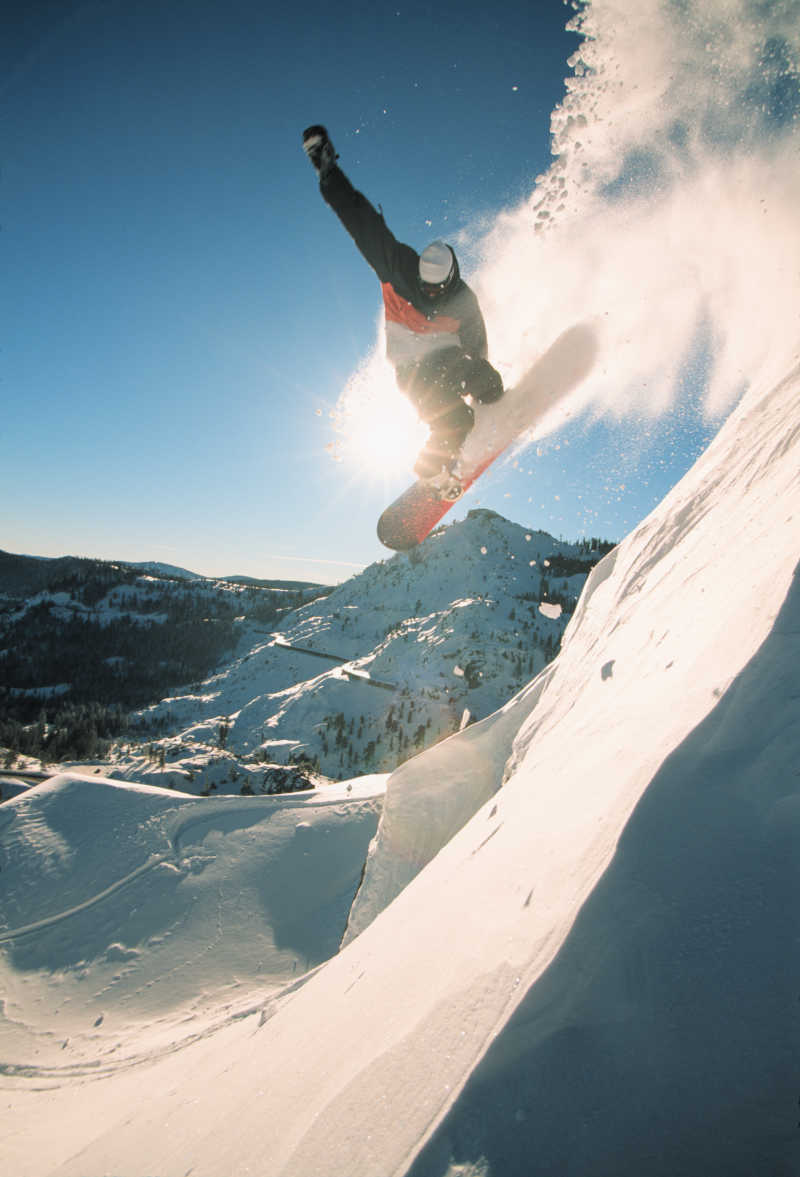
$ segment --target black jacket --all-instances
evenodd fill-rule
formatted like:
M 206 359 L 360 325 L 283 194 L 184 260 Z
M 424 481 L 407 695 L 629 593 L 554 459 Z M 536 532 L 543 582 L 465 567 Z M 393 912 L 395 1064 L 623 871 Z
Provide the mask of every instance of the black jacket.
M 381 215 L 360 192 L 356 191 L 341 169 L 334 166 L 321 181 L 320 189 L 325 200 L 335 212 L 381 283 L 386 321 L 387 356 L 397 369 L 414 366 L 425 356 L 444 348 L 459 347 L 475 358 L 487 358 L 487 345 L 485 326 L 476 296 L 457 271 L 455 280 L 444 294 L 431 303 L 421 292 L 418 273 L 419 256 L 413 248 L 396 240 Z

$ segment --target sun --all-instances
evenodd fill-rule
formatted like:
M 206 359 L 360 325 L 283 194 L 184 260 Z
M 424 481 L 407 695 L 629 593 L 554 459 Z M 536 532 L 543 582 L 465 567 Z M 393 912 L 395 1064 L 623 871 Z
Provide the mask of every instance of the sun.
M 411 405 L 398 390 L 390 374 L 372 369 L 372 379 L 361 378 L 352 382 L 341 399 L 334 415 L 337 438 L 335 445 L 336 457 L 350 469 L 355 468 L 368 474 L 388 476 L 411 471 L 415 460 L 426 439 L 428 428 L 420 421 Z
M 397 393 L 396 397 L 376 399 L 351 416 L 343 439 L 342 454 L 348 464 L 355 464 L 371 472 L 392 474 L 411 468 L 425 440 L 427 429 L 418 419 L 410 404 Z

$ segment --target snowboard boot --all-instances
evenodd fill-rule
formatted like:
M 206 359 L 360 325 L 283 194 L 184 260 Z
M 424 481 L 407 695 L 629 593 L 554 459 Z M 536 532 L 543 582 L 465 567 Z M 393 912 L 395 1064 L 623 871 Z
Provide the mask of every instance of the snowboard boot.
M 303 147 L 321 181 L 325 178 L 335 165 L 338 157 L 329 138 L 326 128 L 321 125 L 314 125 L 303 131 Z
M 443 468 L 439 473 L 423 480 L 436 492 L 438 497 L 446 501 L 452 502 L 457 500 L 463 494 L 464 488 L 456 471 Z
M 460 467 L 457 452 L 454 452 L 449 440 L 433 435 L 419 455 L 413 470 L 421 480 L 434 489 L 439 497 L 448 501 L 454 501 L 464 492 L 460 477 Z

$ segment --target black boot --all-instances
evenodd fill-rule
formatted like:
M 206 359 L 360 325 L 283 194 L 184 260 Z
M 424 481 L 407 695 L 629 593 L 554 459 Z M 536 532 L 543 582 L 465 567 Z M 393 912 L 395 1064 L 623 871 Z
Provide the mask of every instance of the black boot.
M 432 487 L 440 498 L 453 502 L 464 492 L 460 477 L 459 462 L 460 441 L 456 446 L 452 434 L 444 435 L 434 432 L 429 438 L 414 466 L 414 471 L 420 479 Z

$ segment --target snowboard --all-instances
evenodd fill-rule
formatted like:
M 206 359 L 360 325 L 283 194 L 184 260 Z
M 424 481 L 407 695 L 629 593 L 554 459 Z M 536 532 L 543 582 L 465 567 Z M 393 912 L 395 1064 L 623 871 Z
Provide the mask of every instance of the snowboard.
M 578 325 L 564 332 L 524 375 L 520 381 L 493 404 L 475 406 L 475 423 L 463 446 L 459 459 L 463 492 L 467 491 L 496 459 L 535 428 L 538 423 L 585 378 L 592 366 L 597 348 L 594 331 L 586 325 Z M 441 497 L 441 492 L 424 480 L 417 480 L 386 508 L 378 521 L 377 532 L 380 542 L 388 548 L 397 551 L 408 551 L 422 542 L 446 514 L 463 496 L 453 499 Z

